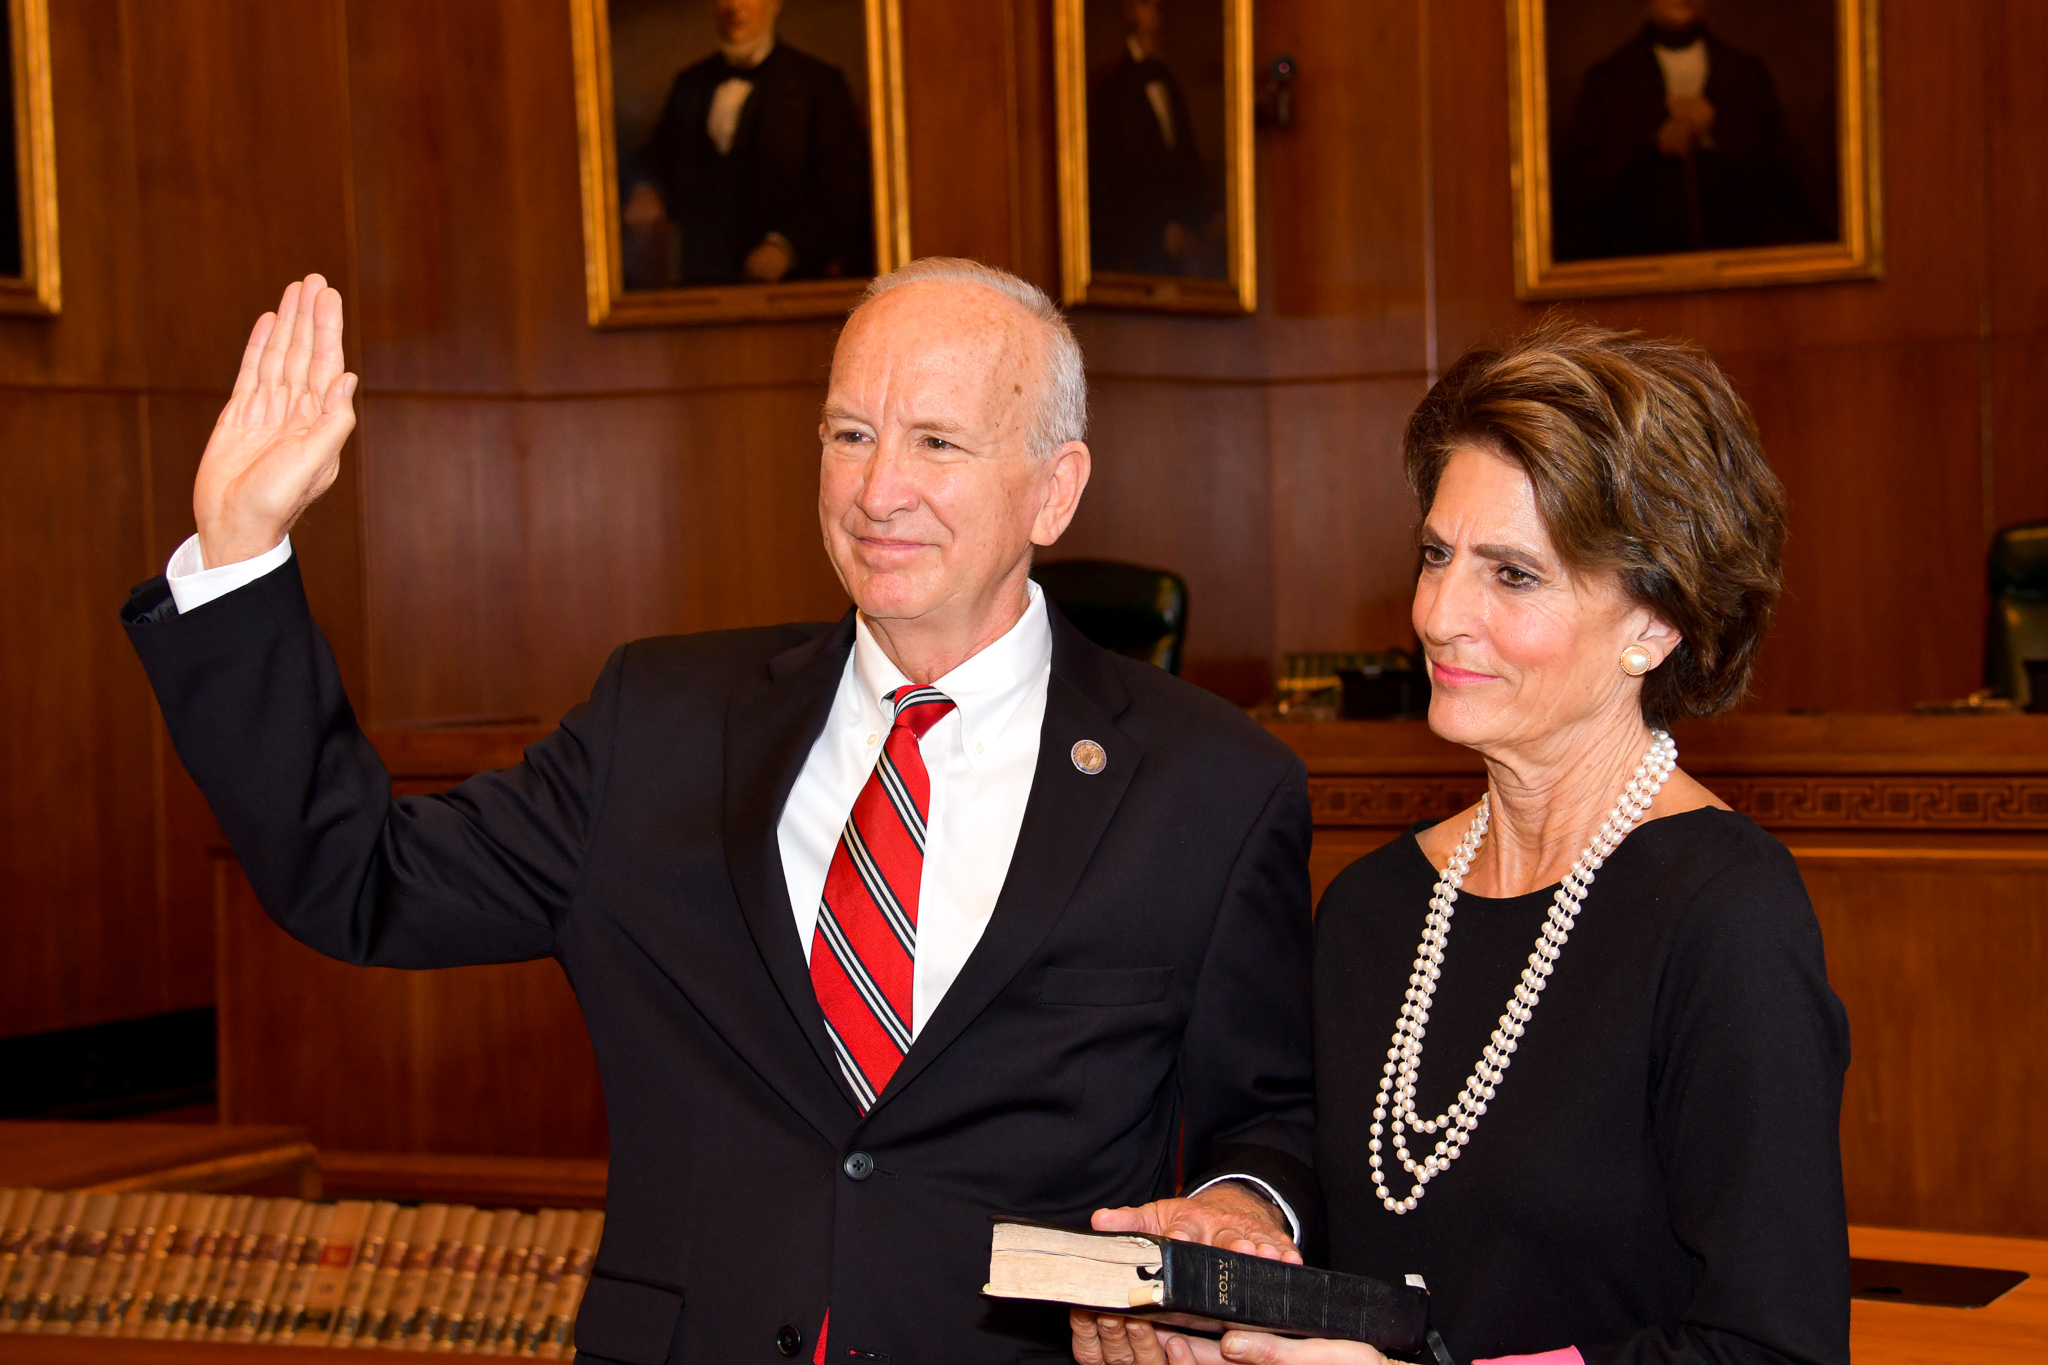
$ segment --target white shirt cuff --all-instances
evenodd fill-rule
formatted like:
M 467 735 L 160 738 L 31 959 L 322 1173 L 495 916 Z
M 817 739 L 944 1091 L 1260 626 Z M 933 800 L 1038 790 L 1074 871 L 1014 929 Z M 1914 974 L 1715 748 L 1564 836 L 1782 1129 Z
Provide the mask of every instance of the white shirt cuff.
M 213 568 L 205 566 L 198 536 L 194 534 L 186 539 L 169 560 L 166 570 L 168 584 L 179 613 L 185 614 L 267 575 L 290 559 L 292 551 L 289 535 L 268 552 L 253 558 Z
M 1301 1226 L 1295 1213 L 1285 1199 L 1269 1184 L 1253 1176 L 1241 1174 L 1227 1174 L 1216 1177 L 1191 1191 L 1184 1197 L 1192 1198 L 1214 1185 L 1230 1181 L 1235 1181 L 1254 1186 L 1281 1210 L 1288 1222 L 1291 1236 L 1298 1246 L 1301 1236 Z

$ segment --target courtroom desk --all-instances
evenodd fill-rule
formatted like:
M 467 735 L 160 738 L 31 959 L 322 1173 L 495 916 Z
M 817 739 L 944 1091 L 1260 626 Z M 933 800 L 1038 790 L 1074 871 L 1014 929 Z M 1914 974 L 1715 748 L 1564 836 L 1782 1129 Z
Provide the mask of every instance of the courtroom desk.
M 361 1349 L 350 1347 L 308 1347 L 293 1345 L 57 1336 L 9 1336 L 0 1339 L 6 1344 L 0 1354 L 10 1365 L 308 1365 L 332 1355 L 348 1354 L 355 1359 L 363 1358 Z M 380 1346 L 379 1353 L 419 1354 L 428 1353 Z
M 2048 1357 L 2048 1242 L 1859 1227 L 1850 1228 L 1851 1254 L 1859 1257 L 2024 1270 L 2030 1278 L 1982 1309 L 1961 1309 L 1855 1300 L 1851 1303 L 1851 1365 L 2031 1365 Z M 17 1365 L 278 1365 L 321 1358 L 303 1347 L 33 1336 L 7 1338 L 6 1358 Z
M 1850 1230 L 1851 1255 L 1864 1258 L 2020 1270 L 2031 1277 L 1982 1309 L 1957 1309 L 1856 1299 L 1851 1304 L 1852 1365 L 2003 1365 L 2048 1360 L 2048 1242 L 1854 1226 Z
M 1739 715 L 1675 727 L 1680 766 L 1786 843 L 1797 859 L 1825 937 L 1831 983 L 1849 1011 L 1853 1057 L 1844 1097 L 1842 1135 L 1850 1217 L 1859 1223 L 2026 1236 L 2048 1236 L 2048 1162 L 2039 1159 L 2048 1123 L 2048 716 Z M 1269 726 L 1305 760 L 1315 832 L 1310 874 L 1317 895 L 1342 868 L 1420 821 L 1462 812 L 1485 788 L 1477 755 L 1438 739 L 1421 722 L 1328 722 Z
M 0 1121 L 0 1186 L 123 1192 L 143 1189 L 225 1192 L 318 1198 L 321 1190 L 315 1154 L 303 1128 L 282 1126 L 223 1126 L 139 1123 Z
M 322 1150 L 317 1158 L 323 1189 L 327 1198 L 378 1198 L 406 1202 L 438 1202 L 486 1207 L 555 1208 L 604 1208 L 609 1163 L 603 1159 L 544 1158 L 385 1152 L 345 1152 Z

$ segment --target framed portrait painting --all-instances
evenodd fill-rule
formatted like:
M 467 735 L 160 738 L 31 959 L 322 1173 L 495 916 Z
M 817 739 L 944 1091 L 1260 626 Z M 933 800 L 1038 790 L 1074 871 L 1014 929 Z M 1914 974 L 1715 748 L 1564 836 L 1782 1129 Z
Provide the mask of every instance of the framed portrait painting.
M 1877 277 L 1883 265 L 1879 143 L 1877 0 L 1509 0 L 1516 290 L 1524 300 Z
M 6 23 L 0 27 L 6 50 L 0 53 L 0 107 L 10 112 L 8 136 L 0 142 L 0 314 L 55 315 L 61 308 L 47 0 L 6 0 Z
M 597 328 L 835 315 L 846 312 L 870 278 L 908 259 L 898 0 L 571 0 L 577 81 L 588 319 Z
M 1250 0 L 1054 0 L 1058 153 L 1064 303 L 1183 312 L 1248 313 L 1256 308 Z

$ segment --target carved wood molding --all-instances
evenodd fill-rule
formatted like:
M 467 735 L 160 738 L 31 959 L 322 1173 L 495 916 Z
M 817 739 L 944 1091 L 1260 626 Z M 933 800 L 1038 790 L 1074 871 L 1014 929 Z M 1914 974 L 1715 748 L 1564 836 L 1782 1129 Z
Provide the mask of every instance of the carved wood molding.
M 2048 777 L 1912 776 L 1864 778 L 1822 777 L 1707 778 L 1709 785 L 1729 803 L 1765 827 L 1794 828 L 2027 831 L 2048 830 Z
M 2048 831 L 2048 777 L 2003 777 L 1994 775 L 1865 777 L 1820 776 L 1724 777 L 1703 773 L 1702 778 L 1730 805 L 1770 829 Z M 1314 824 L 1327 827 L 1403 827 L 1418 820 L 1447 818 L 1473 803 L 1484 789 L 1482 780 L 1472 775 L 1313 777 L 1309 784 Z
M 1310 778 L 1309 787 L 1313 823 L 1318 826 L 1403 827 L 1420 820 L 1440 820 L 1471 806 L 1486 789 L 1482 777 L 1466 774 L 1440 777 L 1366 777 Z

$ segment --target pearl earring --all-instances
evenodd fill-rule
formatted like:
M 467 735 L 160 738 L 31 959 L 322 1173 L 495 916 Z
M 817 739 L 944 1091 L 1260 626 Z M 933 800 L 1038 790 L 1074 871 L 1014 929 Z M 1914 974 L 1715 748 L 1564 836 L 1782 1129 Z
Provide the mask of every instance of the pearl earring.
M 1640 677 L 1650 671 L 1654 662 L 1650 653 L 1642 645 L 1633 645 L 1625 649 L 1621 657 L 1621 667 L 1630 677 Z

